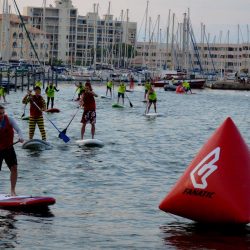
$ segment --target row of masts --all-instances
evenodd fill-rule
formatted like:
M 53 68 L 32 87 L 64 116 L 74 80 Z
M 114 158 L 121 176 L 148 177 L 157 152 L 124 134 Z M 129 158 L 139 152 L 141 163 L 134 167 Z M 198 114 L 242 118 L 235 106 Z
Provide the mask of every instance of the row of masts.
M 164 68 L 175 69 L 181 67 L 187 71 L 190 67 L 190 61 L 194 60 L 197 51 L 190 55 L 192 48 L 197 47 L 195 36 L 191 23 L 189 9 L 184 15 L 182 22 L 178 22 L 176 15 L 169 8 L 167 19 L 167 23 L 166 28 L 161 29 L 161 16 L 158 15 L 155 22 L 152 21 L 152 17 L 149 16 L 149 1 L 147 1 L 144 19 L 144 34 L 140 35 L 141 29 L 137 35 L 137 41 L 143 40 L 142 65 L 149 68 Z M 127 39 L 129 18 L 129 10 L 121 10 L 120 20 L 124 28 L 124 34 L 120 33 L 120 41 L 124 38 L 123 43 L 115 44 L 114 31 L 111 47 L 107 40 L 107 24 L 111 15 L 111 3 L 109 2 L 107 11 L 104 22 L 104 33 L 102 36 L 101 47 L 98 47 L 97 36 L 99 9 L 99 4 L 95 3 L 93 6 L 93 11 L 95 15 L 94 24 L 93 62 L 94 69 L 97 63 L 108 64 L 113 64 L 118 57 L 117 66 L 125 68 L 132 66 L 137 44 L 133 45 L 132 52 L 129 56 L 129 47 Z M 0 35 L 2 58 L 9 58 L 10 45 L 9 20 L 10 8 L 8 0 L 3 0 L 3 10 L 2 31 Z M 226 42 L 223 42 L 223 32 L 220 30 L 219 39 L 215 36 L 212 41 L 210 34 L 207 33 L 205 24 L 201 24 L 201 35 L 200 40 L 201 50 L 200 63 L 203 64 L 203 50 L 205 46 L 210 47 L 217 43 L 223 43 L 230 44 L 230 31 L 228 30 L 226 34 Z M 43 0 L 43 18 L 41 27 L 46 32 L 46 0 Z M 240 48 L 240 40 L 244 42 L 242 31 L 238 24 L 238 45 Z M 247 38 L 245 42 L 249 45 L 249 28 L 247 24 Z M 97 58 L 98 48 L 101 52 L 101 57 L 98 63 Z M 87 65 L 87 57 L 82 58 L 82 65 Z M 54 49 L 55 37 L 53 33 L 52 47 L 52 51 Z M 152 64 L 152 59 L 155 54 L 159 57 Z M 118 55 L 114 52 L 118 46 Z M 222 69 L 223 62 L 222 60 L 221 69 Z M 164 55 L 163 51 L 167 52 Z M 73 64 L 73 59 L 70 63 Z

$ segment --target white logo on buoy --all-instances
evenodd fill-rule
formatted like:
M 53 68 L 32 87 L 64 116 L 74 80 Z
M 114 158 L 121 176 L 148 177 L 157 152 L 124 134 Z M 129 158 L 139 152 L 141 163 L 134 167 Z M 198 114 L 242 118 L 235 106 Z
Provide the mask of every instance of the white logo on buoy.
M 220 147 L 218 147 L 211 152 L 194 168 L 190 174 L 191 180 L 195 188 L 205 189 L 208 185 L 206 179 L 218 168 L 216 165 L 212 165 L 215 163 L 219 160 L 220 152 Z M 206 163 L 213 155 L 214 157 L 210 162 Z M 200 183 L 197 182 L 197 176 L 201 178 L 199 178 Z M 195 176 L 196 174 L 196 178 Z

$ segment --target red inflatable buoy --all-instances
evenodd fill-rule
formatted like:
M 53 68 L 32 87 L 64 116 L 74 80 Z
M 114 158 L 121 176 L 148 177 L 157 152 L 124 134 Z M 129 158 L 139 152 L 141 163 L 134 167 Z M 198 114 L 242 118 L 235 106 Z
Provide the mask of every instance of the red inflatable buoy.
M 250 188 L 250 152 L 248 147 L 231 118 L 227 118 L 224 122 L 214 133 L 191 163 L 180 179 L 159 206 L 161 210 L 193 220 L 200 222 L 213 223 L 231 223 L 246 224 L 250 222 L 250 198 L 249 194 Z

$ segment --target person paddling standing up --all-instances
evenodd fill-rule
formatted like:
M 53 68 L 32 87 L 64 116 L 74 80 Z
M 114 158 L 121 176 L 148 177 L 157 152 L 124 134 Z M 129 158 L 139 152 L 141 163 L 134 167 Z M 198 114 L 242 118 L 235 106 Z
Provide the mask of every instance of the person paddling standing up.
M 75 86 L 77 87 L 76 91 L 78 95 L 77 101 L 78 99 L 79 101 L 82 94 L 83 93 L 85 88 L 82 83 L 83 82 L 79 82 L 79 84 Z
M 81 97 L 80 104 L 80 106 L 84 108 L 84 110 L 81 121 L 82 125 L 81 132 L 81 139 L 83 139 L 85 132 L 86 124 L 89 122 L 91 125 L 91 129 L 92 139 L 94 139 L 95 132 L 96 114 L 96 108 L 95 97 L 99 96 L 93 92 L 90 82 L 86 82 L 85 86 L 85 90 Z
M 59 92 L 57 91 L 60 91 L 52 84 L 54 83 L 50 83 L 45 90 L 45 92 L 47 96 L 47 109 L 48 109 L 50 101 L 51 99 L 51 107 L 52 109 L 54 105 L 54 101 L 55 91 Z
M 130 78 L 130 81 L 129 88 L 133 90 L 134 88 L 134 79 L 132 75 Z
M 148 92 L 147 96 L 148 102 L 147 113 L 149 113 L 150 108 L 153 102 L 154 105 L 154 109 L 156 114 L 156 110 L 157 96 L 156 91 L 151 87 L 153 86 L 151 86 Z
M 106 97 L 109 91 L 110 93 L 111 99 L 112 97 L 112 90 L 113 84 L 112 80 L 111 80 L 107 82 L 106 87 L 107 85 L 106 95 Z
M 151 84 L 149 80 L 148 79 L 145 83 L 144 87 L 145 89 L 144 96 L 144 100 L 146 100 L 146 97 L 148 92 L 152 85 Z
M 18 133 L 19 139 L 19 140 L 22 144 L 24 141 L 22 133 L 20 129 L 14 119 L 5 114 L 5 109 L 4 107 L 0 105 L 0 170 L 1 170 L 2 163 L 4 159 L 7 165 L 10 170 L 11 193 L 11 196 L 16 196 L 15 188 L 16 186 L 17 178 L 18 174 L 17 169 L 17 160 L 15 151 L 13 146 L 14 134 L 14 130 Z
M 38 126 L 41 134 L 42 140 L 46 141 L 46 133 L 44 127 L 44 122 L 43 115 L 42 111 L 46 110 L 46 105 L 45 101 L 41 95 L 41 88 L 39 87 L 34 87 L 35 95 L 32 95 L 30 90 L 27 94 L 23 99 L 23 104 L 31 103 L 30 104 L 30 109 L 29 128 L 29 139 L 33 139 L 34 134 L 36 126 L 36 123 Z
M 35 83 L 35 87 L 39 87 L 42 88 L 42 82 L 39 80 L 38 79 Z
M 4 103 L 5 101 L 6 103 L 6 97 L 5 99 L 6 93 L 6 89 L 2 86 L 0 86 L 0 101 L 3 96 Z
M 124 106 L 124 98 L 126 90 L 126 86 L 124 82 L 121 82 L 119 86 L 118 87 L 118 97 L 117 102 L 119 105 L 119 100 L 121 96 L 122 98 L 122 102 Z

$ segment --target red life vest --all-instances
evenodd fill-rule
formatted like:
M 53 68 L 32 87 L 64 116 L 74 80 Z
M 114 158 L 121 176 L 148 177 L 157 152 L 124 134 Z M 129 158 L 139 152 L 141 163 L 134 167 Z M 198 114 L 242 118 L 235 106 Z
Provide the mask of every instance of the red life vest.
M 36 118 L 40 117 L 42 116 L 42 112 L 37 108 L 39 107 L 41 109 L 45 108 L 44 107 L 44 101 L 42 96 L 40 95 L 33 95 L 29 98 L 31 99 L 30 102 L 30 116 Z M 37 105 L 37 107 L 34 103 L 34 101 Z
M 87 92 L 86 93 L 85 92 L 83 97 L 84 105 L 84 111 L 95 111 L 96 109 L 96 105 L 95 101 L 94 96 L 91 92 Z
M 2 122 L 1 121 L 0 134 L 0 150 L 6 149 L 11 146 L 12 146 L 13 142 L 14 135 L 14 131 L 12 126 L 9 121 L 9 119 L 7 115 L 4 115 L 4 118 Z

